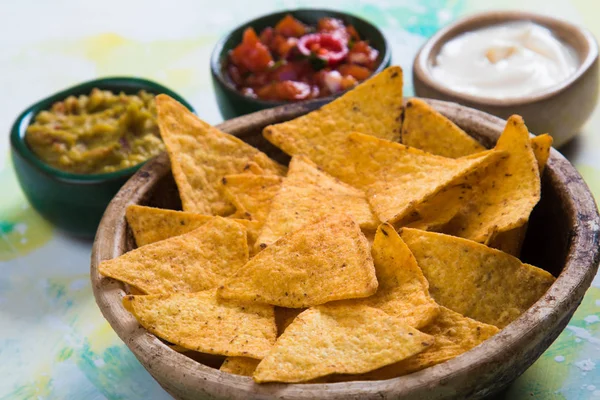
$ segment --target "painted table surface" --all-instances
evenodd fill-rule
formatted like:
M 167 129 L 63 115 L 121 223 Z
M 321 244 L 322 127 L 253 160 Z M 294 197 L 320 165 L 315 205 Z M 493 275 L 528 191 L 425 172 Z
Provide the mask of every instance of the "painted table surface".
M 55 91 L 98 76 L 131 75 L 155 80 L 179 92 L 193 104 L 201 117 L 214 124 L 222 121 L 211 88 L 208 61 L 212 47 L 219 37 L 238 24 L 256 16 L 276 10 L 304 6 L 327 7 L 350 11 L 374 22 L 383 29 L 393 48 L 393 61 L 406 71 L 408 96 L 412 94 L 410 65 L 419 46 L 440 27 L 461 16 L 482 10 L 502 7 L 546 13 L 586 25 L 600 38 L 600 2 L 588 0 L 516 0 L 472 1 L 462 0 L 316 1 L 255 0 L 249 5 L 231 0 L 209 1 L 190 0 L 154 1 L 145 0 L 86 2 L 62 0 L 48 2 L 21 0 L 0 2 L 0 128 L 7 135 L 0 143 L 0 399 L 165 399 L 169 397 L 141 366 L 103 318 L 94 301 L 88 274 L 91 242 L 73 239 L 54 230 L 28 204 L 18 185 L 11 164 L 8 148 L 8 130 L 14 119 L 26 106 Z M 505 392 L 497 397 L 503 399 L 600 399 L 600 277 L 597 277 L 567 329 L 540 359 Z M 600 111 L 599 107 L 577 139 L 563 150 L 584 177 L 596 196 L 600 196 Z

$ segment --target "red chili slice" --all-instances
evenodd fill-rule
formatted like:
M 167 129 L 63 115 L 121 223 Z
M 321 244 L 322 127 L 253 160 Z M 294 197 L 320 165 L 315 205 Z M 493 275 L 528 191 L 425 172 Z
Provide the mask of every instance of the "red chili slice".
M 327 62 L 331 66 L 335 65 L 344 60 L 348 53 L 348 48 L 345 42 L 335 35 L 329 34 L 317 33 L 303 36 L 298 40 L 297 46 L 299 51 L 306 56 L 313 54 Z

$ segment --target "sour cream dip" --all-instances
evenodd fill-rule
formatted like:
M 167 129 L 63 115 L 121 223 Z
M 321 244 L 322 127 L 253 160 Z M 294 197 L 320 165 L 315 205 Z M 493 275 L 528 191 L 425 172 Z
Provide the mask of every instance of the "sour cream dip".
M 557 38 L 549 29 L 529 21 L 519 21 L 491 26 L 460 34 L 443 45 L 432 68 L 432 75 L 437 81 L 455 91 L 482 97 L 508 99 L 541 92 L 569 78 L 577 70 L 579 63 L 576 51 L 569 45 Z

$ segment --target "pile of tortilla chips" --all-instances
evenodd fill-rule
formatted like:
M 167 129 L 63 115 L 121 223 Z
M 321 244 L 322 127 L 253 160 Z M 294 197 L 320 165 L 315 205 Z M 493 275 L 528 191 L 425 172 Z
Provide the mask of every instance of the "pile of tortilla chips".
M 264 153 L 202 121 L 166 94 L 157 96 L 158 121 L 182 201 L 182 212 L 132 205 L 125 214 L 139 248 L 100 264 L 101 274 L 127 283 L 130 293 L 122 302 L 145 328 L 177 351 L 229 373 L 250 376 L 257 382 L 299 382 L 314 383 L 388 379 L 418 371 L 457 357 L 493 336 L 532 306 L 555 281 L 548 272 L 518 260 L 530 213 L 541 197 L 540 179 L 553 141 L 547 134 L 532 139 L 521 117 L 511 116 L 494 149 L 488 149 L 426 103 L 414 98 L 403 104 L 401 68 L 391 67 L 320 109 L 291 121 L 266 127 L 263 136 L 292 157 L 288 167 L 279 164 Z

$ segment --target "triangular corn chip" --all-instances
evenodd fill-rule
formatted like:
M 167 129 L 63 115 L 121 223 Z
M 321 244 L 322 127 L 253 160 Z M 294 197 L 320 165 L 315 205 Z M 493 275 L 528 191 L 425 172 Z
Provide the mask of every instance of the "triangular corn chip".
M 402 71 L 400 67 L 394 66 L 388 68 L 337 99 L 315 111 L 290 121 L 265 127 L 263 134 L 269 141 L 290 155 L 296 155 L 305 154 L 319 165 L 336 150 L 336 136 L 331 133 L 338 132 L 348 132 L 355 131 L 393 141 L 398 141 L 400 137 L 401 121 L 403 105 Z
M 553 138 L 548 134 L 541 134 L 531 139 L 531 143 L 532 149 L 538 165 L 540 176 L 543 172 L 549 158 L 553 142 Z
M 433 336 L 435 340 L 432 346 L 422 352 L 404 360 L 364 374 L 356 376 L 349 375 L 333 377 L 332 381 L 367 380 L 385 380 L 412 373 L 452 359 L 470 350 L 500 331 L 497 327 L 479 322 L 461 315 L 445 307 L 440 307 L 440 313 L 432 323 L 421 330 L 422 332 Z
M 245 228 L 233 220 L 217 217 L 191 232 L 147 245 L 131 251 L 111 260 L 103 261 L 99 266 L 99 273 L 117 279 L 134 286 L 147 294 L 167 294 L 177 292 L 195 292 L 217 287 L 223 283 L 248 261 L 248 248 Z
M 402 319 L 390 316 L 380 310 L 364 306 L 349 307 L 334 305 L 324 305 L 308 309 L 300 314 L 277 340 L 272 350 L 259 364 L 253 376 L 256 382 L 301 382 L 336 373 L 349 373 L 353 374 L 364 373 L 405 359 L 421 352 L 433 344 L 433 338 L 405 324 Z
M 171 210 L 135 205 L 129 205 L 126 211 L 126 218 L 128 223 L 131 228 L 138 247 L 139 247 L 192 231 L 217 217 L 204 215 L 188 212 Z M 258 222 L 241 219 L 235 219 L 233 220 L 246 228 L 249 249 L 253 248 L 255 242 L 261 226 Z
M 237 218 L 244 218 L 264 223 L 271 207 L 271 201 L 280 188 L 283 178 L 278 176 L 268 175 L 259 175 L 244 173 L 243 174 L 229 175 L 225 176 L 222 180 L 223 192 L 225 196 L 236 208 L 236 212 L 231 216 Z
M 379 309 L 390 315 L 401 318 L 408 325 L 416 328 L 420 328 L 429 324 L 435 319 L 439 311 L 439 307 L 431 297 L 428 291 L 429 285 L 410 250 L 390 224 L 382 224 L 377 231 L 372 248 L 372 253 L 379 285 L 376 294 L 365 299 L 347 300 L 335 303 L 339 304 L 360 304 Z
M 437 303 L 473 319 L 502 328 L 518 317 L 541 297 L 553 283 L 555 279 L 551 274 L 541 269 L 523 263 L 513 256 L 472 241 L 443 234 L 427 232 L 415 229 L 403 228 L 400 235 L 410 249 L 429 284 L 430 293 Z
M 219 295 L 224 298 L 245 302 L 258 302 L 291 308 L 309 307 L 335 300 L 366 297 L 375 293 L 378 286 L 372 259 L 367 241 L 357 224 L 348 215 L 333 215 L 315 223 L 306 226 L 285 236 L 259 253 L 233 275 L 231 279 L 219 288 Z
M 451 223 L 447 233 L 486 244 L 497 234 L 522 226 L 527 223 L 530 214 L 540 198 L 541 185 L 538 164 L 532 149 L 528 131 L 521 117 L 514 115 L 508 120 L 505 128 L 496 145 L 496 149 L 507 152 L 509 156 L 496 165 L 491 165 L 484 175 L 472 197 L 471 201 Z
M 422 100 L 418 99 L 410 99 L 405 105 L 404 119 L 402 127 L 402 143 L 408 146 L 417 148 L 433 154 L 451 158 L 457 158 L 486 150 L 482 145 L 447 118 L 435 110 L 428 104 Z
M 244 357 L 227 357 L 223 363 L 220 368 L 220 371 L 229 373 L 237 375 L 248 376 L 252 376 L 260 360 L 252 358 Z
M 362 229 L 375 230 L 379 222 L 372 212 L 364 192 L 342 182 L 320 170 L 307 158 L 303 156 L 294 156 L 290 162 L 288 174 L 279 191 L 273 198 L 268 216 L 257 241 L 257 246 L 269 245 L 288 233 L 297 230 L 303 226 L 316 221 L 328 215 L 345 213 L 353 217 Z
M 276 337 L 273 307 L 265 305 L 251 304 L 242 305 L 217 299 L 214 289 L 195 293 L 179 293 L 164 295 L 125 296 L 122 303 L 137 319 L 142 326 L 157 336 L 179 346 L 204 353 L 248 357 L 262 359 L 271 349 Z
M 226 215 L 233 209 L 225 200 L 219 190 L 220 182 L 223 176 L 242 172 L 249 162 L 255 162 L 266 174 L 283 175 L 285 169 L 258 150 L 235 137 L 220 131 L 197 117 L 185 107 L 167 95 L 161 94 L 156 96 L 157 120 L 163 140 L 168 152 L 174 177 L 178 187 L 184 210 L 206 214 Z

